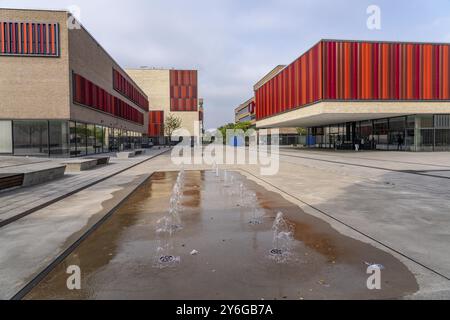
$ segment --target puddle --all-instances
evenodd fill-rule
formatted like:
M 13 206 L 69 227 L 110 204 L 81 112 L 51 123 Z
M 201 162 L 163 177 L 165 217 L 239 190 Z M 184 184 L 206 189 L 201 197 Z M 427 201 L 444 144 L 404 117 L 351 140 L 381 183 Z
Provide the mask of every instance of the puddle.
M 133 194 L 109 220 L 93 233 L 27 295 L 26 299 L 265 299 L 395 299 L 417 292 L 418 286 L 413 275 L 398 259 L 370 245 L 339 234 L 324 221 L 307 214 L 278 194 L 270 192 L 236 172 L 228 172 L 224 180 L 211 171 L 185 171 L 182 190 L 180 218 L 182 227 L 173 232 L 169 240 L 156 232 L 158 222 L 169 213 L 169 203 L 178 172 L 159 172 Z M 366 261 L 382 265 L 382 290 L 368 290 L 366 284 L 368 278 Z M 82 269 L 81 290 L 69 290 L 66 285 L 67 277 L 66 270 L 69 265 L 77 265 Z M 280 211 L 289 228 L 274 228 Z M 241 199 L 242 188 L 255 196 L 253 203 Z M 155 268 L 155 260 L 161 259 L 163 263 L 177 261 L 168 268 Z M 162 240 L 170 252 L 158 256 Z M 277 259 L 288 250 L 288 259 Z M 252 223 L 256 211 L 258 216 L 258 223 Z M 278 230 L 278 241 L 274 229 Z

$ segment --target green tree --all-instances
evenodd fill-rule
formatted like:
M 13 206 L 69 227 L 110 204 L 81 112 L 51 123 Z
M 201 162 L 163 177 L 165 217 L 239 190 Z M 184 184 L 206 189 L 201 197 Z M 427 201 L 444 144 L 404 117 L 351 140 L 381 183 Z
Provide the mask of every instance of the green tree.
M 173 134 L 176 130 L 180 129 L 182 125 L 182 120 L 178 117 L 172 114 L 168 114 L 170 115 L 165 119 L 164 126 L 164 130 L 167 137 L 168 135 L 171 145 L 171 138 Z
M 298 134 L 298 135 L 302 136 L 306 136 L 307 134 L 307 129 L 299 127 L 297 128 L 296 129 L 296 130 Z
M 249 129 L 253 128 L 253 126 L 250 121 L 247 122 L 233 123 L 229 123 L 225 125 L 220 127 L 217 129 L 222 135 L 223 139 L 223 143 L 226 144 L 227 132 L 229 130 L 233 130 L 233 132 L 234 132 L 238 130 L 243 130 L 245 134 Z

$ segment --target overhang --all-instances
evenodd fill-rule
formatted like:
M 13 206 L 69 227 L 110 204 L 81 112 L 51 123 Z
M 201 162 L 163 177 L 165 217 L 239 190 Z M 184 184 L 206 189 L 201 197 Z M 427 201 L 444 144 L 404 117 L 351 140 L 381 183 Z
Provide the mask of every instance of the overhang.
M 353 102 L 336 102 L 319 102 L 309 106 L 289 111 L 267 118 L 259 120 L 256 124 L 257 128 L 305 127 L 311 127 L 357 121 L 370 120 L 407 115 L 420 114 L 450 114 L 450 101 L 430 101 L 410 102 L 412 101 L 392 102 L 369 101 Z

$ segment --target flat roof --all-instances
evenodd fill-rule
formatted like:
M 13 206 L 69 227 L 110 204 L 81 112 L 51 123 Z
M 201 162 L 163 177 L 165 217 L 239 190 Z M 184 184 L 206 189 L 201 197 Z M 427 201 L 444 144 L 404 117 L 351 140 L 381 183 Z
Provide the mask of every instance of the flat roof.
M 126 67 L 125 70 L 142 71 L 154 71 L 152 70 L 159 71 L 197 71 L 198 73 L 198 69 L 189 69 L 171 68 L 153 67 L 148 67 L 132 68 Z
M 46 9 L 22 8 L 14 8 L 0 7 L 0 10 L 4 10 L 25 11 L 32 11 L 49 12 L 64 12 L 68 13 L 70 12 L 66 9 Z

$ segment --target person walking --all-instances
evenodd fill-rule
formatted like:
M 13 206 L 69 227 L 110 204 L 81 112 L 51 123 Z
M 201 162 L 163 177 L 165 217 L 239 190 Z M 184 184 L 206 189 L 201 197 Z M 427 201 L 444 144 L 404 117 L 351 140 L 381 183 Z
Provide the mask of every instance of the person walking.
M 356 152 L 359 152 L 360 146 L 360 144 L 359 139 L 356 139 L 355 144 L 355 148 Z
M 398 151 L 402 151 L 403 150 L 403 146 L 404 140 L 401 134 L 399 134 L 398 137 Z

